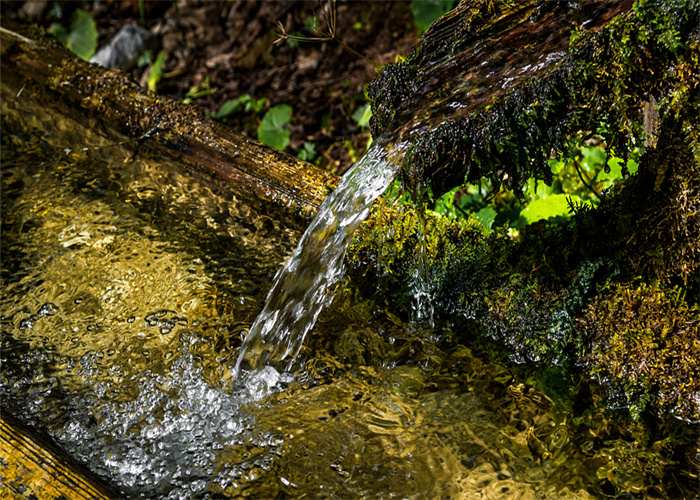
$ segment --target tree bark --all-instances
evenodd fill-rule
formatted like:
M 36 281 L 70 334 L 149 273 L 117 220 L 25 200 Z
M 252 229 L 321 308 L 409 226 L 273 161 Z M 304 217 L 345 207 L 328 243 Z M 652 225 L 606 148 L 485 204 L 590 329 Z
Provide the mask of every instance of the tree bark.
M 338 176 L 236 133 L 227 127 L 206 117 L 192 106 L 143 90 L 121 71 L 104 69 L 81 60 L 54 41 L 46 38 L 38 28 L 0 27 L 2 86 L 9 86 L 16 100 L 33 97 L 69 116 L 82 120 L 88 119 L 96 121 L 102 131 L 112 139 L 139 138 L 138 143 L 185 165 L 192 173 L 204 173 L 226 181 L 228 188 L 248 202 L 282 206 L 308 217 L 314 213 L 330 191 L 337 185 Z

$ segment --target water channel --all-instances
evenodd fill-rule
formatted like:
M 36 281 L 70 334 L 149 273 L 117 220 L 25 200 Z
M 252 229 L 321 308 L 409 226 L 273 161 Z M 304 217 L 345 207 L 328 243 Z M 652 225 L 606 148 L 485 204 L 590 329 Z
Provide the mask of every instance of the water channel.
M 422 331 L 402 322 L 382 305 L 359 297 L 337 276 L 327 282 L 338 285 L 336 294 L 320 299 L 330 306 L 286 353 L 299 356 L 296 364 L 235 370 L 243 339 L 263 307 L 274 277 L 302 236 L 298 228 L 256 212 L 224 192 L 189 177 L 181 168 L 114 145 L 75 122 L 42 113 L 42 106 L 29 100 L 2 99 L 2 328 L 0 392 L 4 410 L 47 432 L 70 454 L 110 481 L 129 498 L 470 498 L 581 499 L 598 497 L 611 485 L 610 444 L 597 439 L 585 422 L 570 422 L 545 396 L 516 378 L 511 368 L 463 345 L 450 345 L 441 331 Z M 617 484 L 618 492 L 643 491 L 658 480 L 632 467 Z

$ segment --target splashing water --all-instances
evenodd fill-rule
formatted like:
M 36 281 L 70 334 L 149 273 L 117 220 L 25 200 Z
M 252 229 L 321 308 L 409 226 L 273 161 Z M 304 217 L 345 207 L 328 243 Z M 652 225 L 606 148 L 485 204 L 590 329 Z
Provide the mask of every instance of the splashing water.
M 339 186 L 322 204 L 317 215 L 302 237 L 295 251 L 286 264 L 277 274 L 263 310 L 257 317 L 243 343 L 234 372 L 239 375 L 244 359 L 248 361 L 251 369 L 258 369 L 267 364 L 281 362 L 288 359 L 287 369 L 291 368 L 307 333 L 313 326 L 323 308 L 329 304 L 333 297 L 330 289 L 344 274 L 343 260 L 347 246 L 353 232 L 369 214 L 371 204 L 386 190 L 398 169 L 403 144 L 391 146 L 375 142 L 361 160 L 343 177 Z

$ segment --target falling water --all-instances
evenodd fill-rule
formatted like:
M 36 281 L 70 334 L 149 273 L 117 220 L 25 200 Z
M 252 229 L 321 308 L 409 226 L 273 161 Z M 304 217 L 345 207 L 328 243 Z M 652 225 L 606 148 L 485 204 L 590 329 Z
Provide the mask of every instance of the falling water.
M 324 201 L 317 215 L 302 237 L 295 251 L 286 264 L 277 274 L 263 310 L 257 317 L 243 343 L 234 372 L 239 373 L 245 358 L 252 369 L 258 369 L 267 364 L 273 364 L 287 360 L 287 370 L 291 367 L 308 332 L 314 325 L 319 314 L 333 298 L 331 289 L 344 274 L 343 258 L 352 233 L 367 216 L 371 205 L 387 188 L 397 171 L 400 164 L 399 158 L 403 145 L 388 146 L 377 141 L 370 148 L 363 158 L 344 175 L 338 188 Z

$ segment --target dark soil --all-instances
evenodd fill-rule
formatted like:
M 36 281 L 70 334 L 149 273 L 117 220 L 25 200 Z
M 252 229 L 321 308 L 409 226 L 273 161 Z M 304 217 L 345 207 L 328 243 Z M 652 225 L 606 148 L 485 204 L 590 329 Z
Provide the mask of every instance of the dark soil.
M 408 54 L 418 40 L 409 1 L 378 2 L 282 1 L 146 1 L 141 19 L 138 0 L 60 3 L 60 10 L 51 1 L 3 2 L 3 16 L 14 17 L 21 16 L 45 26 L 57 21 L 54 14 L 61 10 L 61 21 L 68 28 L 71 10 L 82 8 L 90 13 L 96 21 L 99 34 L 98 46 L 105 45 L 126 23 L 139 23 L 156 35 L 167 55 L 163 78 L 158 85 L 158 93 L 181 99 L 194 87 L 212 90 L 209 94 L 192 100 L 191 104 L 208 113 L 214 113 L 228 100 L 247 94 L 255 99 L 268 98 L 261 113 L 239 112 L 223 120 L 241 133 L 254 137 L 262 116 L 269 107 L 284 103 L 293 107 L 289 153 L 295 154 L 303 148 L 304 142 L 314 143 L 317 154 L 314 162 L 324 168 L 342 173 L 365 151 L 369 137 L 367 129 L 358 126 L 352 115 L 365 101 L 364 88 L 375 76 L 379 66 L 395 61 L 399 54 Z M 334 10 L 336 17 L 335 40 L 298 42 L 280 39 L 278 21 L 287 32 L 308 37 L 319 37 L 310 27 L 316 17 L 320 31 L 328 32 L 328 16 Z M 131 70 L 134 79 L 146 87 L 150 66 L 144 65 Z

